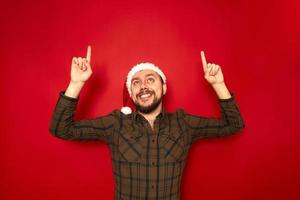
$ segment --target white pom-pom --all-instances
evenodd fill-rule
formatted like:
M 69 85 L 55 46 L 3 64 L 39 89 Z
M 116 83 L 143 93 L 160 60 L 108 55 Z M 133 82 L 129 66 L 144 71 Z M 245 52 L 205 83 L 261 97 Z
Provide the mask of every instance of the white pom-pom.
M 122 113 L 127 115 L 132 113 L 132 111 L 130 107 L 122 107 L 121 110 Z

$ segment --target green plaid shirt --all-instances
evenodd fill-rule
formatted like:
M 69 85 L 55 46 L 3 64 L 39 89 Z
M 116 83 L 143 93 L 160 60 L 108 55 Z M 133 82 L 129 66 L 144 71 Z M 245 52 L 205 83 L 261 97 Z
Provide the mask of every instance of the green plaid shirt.
M 74 116 L 78 99 L 65 96 L 62 90 L 53 113 L 49 130 L 54 136 L 68 140 L 101 140 L 106 142 L 109 146 L 111 154 L 115 187 L 115 199 L 121 200 L 178 200 L 180 197 L 180 183 L 188 151 L 192 143 L 198 139 L 213 137 L 220 137 L 233 134 L 238 132 L 245 127 L 234 97 L 226 100 L 219 100 L 222 116 L 222 118 L 209 118 L 191 115 L 186 113 L 180 109 L 173 113 L 170 113 L 163 110 L 156 119 L 153 130 L 144 117 L 136 112 L 126 115 L 116 110 L 107 115 L 93 119 L 89 119 L 74 121 Z

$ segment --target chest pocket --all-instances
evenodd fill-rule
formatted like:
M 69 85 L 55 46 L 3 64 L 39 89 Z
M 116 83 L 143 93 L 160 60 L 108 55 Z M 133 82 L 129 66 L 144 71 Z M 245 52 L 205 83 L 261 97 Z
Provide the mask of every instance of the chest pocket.
M 142 147 L 139 141 L 141 137 L 141 135 L 139 132 L 135 131 L 121 131 L 119 136 L 118 139 L 118 149 L 120 154 L 120 158 L 123 160 L 130 162 L 137 162 L 140 160 L 141 156 L 141 151 Z
M 166 162 L 174 162 L 179 161 L 184 159 L 185 151 L 185 147 L 184 138 L 182 133 L 178 131 L 168 134 L 164 134 L 159 137 L 161 137 L 160 140 L 161 149 L 163 150 L 163 155 L 165 159 Z

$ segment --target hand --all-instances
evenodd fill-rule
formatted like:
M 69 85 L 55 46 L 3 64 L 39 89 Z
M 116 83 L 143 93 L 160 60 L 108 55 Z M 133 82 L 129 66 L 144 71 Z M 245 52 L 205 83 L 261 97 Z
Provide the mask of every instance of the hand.
M 201 56 L 204 73 L 205 78 L 212 86 L 217 84 L 221 84 L 224 83 L 224 79 L 222 71 L 220 66 L 215 64 L 207 63 L 206 60 L 205 56 L 204 51 L 201 51 Z
M 89 46 L 88 45 L 86 58 L 78 57 L 73 57 L 71 67 L 71 81 L 74 83 L 83 83 L 87 81 L 90 77 L 92 73 L 91 64 L 90 66 L 91 60 L 91 46 Z

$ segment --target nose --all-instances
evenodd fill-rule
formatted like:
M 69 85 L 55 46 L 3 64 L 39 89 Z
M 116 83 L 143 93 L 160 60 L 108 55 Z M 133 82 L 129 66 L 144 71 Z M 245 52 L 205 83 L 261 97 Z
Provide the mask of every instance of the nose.
M 141 83 L 141 89 L 145 89 L 149 87 L 148 86 L 146 82 L 146 80 L 143 80 Z

